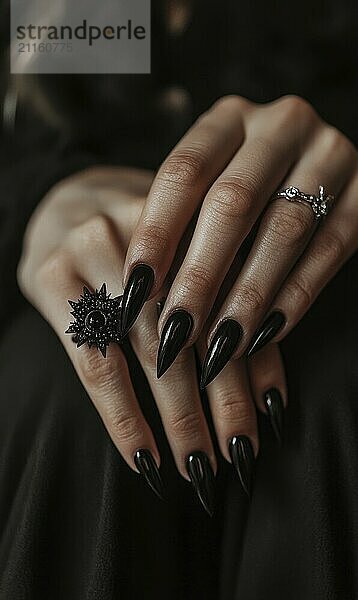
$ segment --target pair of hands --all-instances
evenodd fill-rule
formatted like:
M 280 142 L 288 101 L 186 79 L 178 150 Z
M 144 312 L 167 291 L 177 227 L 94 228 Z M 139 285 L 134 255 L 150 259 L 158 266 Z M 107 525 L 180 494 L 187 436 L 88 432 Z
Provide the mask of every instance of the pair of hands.
M 76 347 L 70 337 L 64 335 L 69 319 L 68 299 L 77 299 L 84 285 L 93 290 L 104 282 L 114 297 L 124 292 L 122 310 L 122 333 L 127 335 L 147 377 L 180 473 L 193 484 L 208 513 L 213 509 L 213 478 L 217 467 L 212 442 L 201 403 L 195 365 L 194 346 L 203 363 L 202 387 L 207 386 L 208 399 L 221 453 L 236 467 L 245 492 L 250 490 L 254 457 L 259 449 L 255 406 L 267 413 L 279 438 L 282 407 L 287 401 L 284 371 L 277 343 L 298 322 L 325 285 L 357 247 L 358 182 L 357 152 L 351 142 L 335 129 L 322 122 L 310 105 L 300 98 L 286 97 L 265 105 L 257 105 L 235 96 L 221 99 L 195 123 L 169 155 L 155 175 L 136 169 L 95 167 L 58 183 L 42 201 L 28 225 L 18 276 L 21 289 L 57 332 L 117 448 L 131 468 L 142 473 L 155 492 L 160 493 L 160 454 L 153 435 L 135 397 L 123 350 L 113 343 L 108 347 L 106 360 L 95 348 Z M 269 202 L 277 188 L 295 185 L 303 191 L 316 194 L 321 183 L 337 199 L 330 213 L 318 229 L 310 207 L 280 199 Z M 246 257 L 239 251 L 250 232 L 254 239 Z M 158 323 L 157 302 L 166 298 Z

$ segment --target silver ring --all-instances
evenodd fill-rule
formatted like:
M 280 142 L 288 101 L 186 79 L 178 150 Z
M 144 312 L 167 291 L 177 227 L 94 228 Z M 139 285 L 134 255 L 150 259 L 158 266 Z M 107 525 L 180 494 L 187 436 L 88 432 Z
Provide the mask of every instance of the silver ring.
M 272 199 L 283 198 L 291 202 L 298 202 L 309 206 L 312 210 L 316 219 L 322 219 L 327 215 L 335 199 L 333 195 L 327 195 L 322 185 L 320 185 L 318 195 L 307 194 L 302 192 L 295 186 L 291 186 L 283 190 L 277 192 Z

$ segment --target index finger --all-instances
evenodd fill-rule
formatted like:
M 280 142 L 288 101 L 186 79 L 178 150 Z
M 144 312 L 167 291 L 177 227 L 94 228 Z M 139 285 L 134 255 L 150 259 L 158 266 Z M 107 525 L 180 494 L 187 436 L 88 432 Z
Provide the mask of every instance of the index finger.
M 160 168 L 153 182 L 149 195 L 128 249 L 124 271 L 124 290 L 122 312 L 121 334 L 125 335 L 134 323 L 145 301 L 160 290 L 174 258 L 179 242 L 195 212 L 202 202 L 209 188 L 243 142 L 244 136 L 243 115 L 250 105 L 249 101 L 236 97 L 227 97 L 216 102 L 210 110 L 203 114 L 170 153 Z

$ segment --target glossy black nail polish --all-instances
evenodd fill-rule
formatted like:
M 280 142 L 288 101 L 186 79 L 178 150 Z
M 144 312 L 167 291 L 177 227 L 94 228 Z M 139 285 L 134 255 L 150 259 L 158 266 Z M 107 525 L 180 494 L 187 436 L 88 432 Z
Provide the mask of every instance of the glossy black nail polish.
M 232 463 L 237 472 L 243 489 L 250 499 L 251 494 L 253 475 L 255 460 L 254 452 L 250 441 L 248 437 L 243 435 L 235 436 L 230 440 L 228 447 Z
M 164 326 L 159 346 L 157 362 L 157 377 L 160 378 L 167 370 L 171 365 L 185 344 L 193 327 L 193 320 L 191 315 L 185 310 L 177 310 L 168 318 Z
M 186 466 L 192 484 L 196 492 L 201 503 L 210 516 L 212 516 L 214 511 L 214 474 L 209 460 L 206 454 L 200 450 L 192 453 L 188 456 Z
M 215 378 L 224 367 L 235 351 L 242 337 L 242 327 L 238 322 L 232 319 L 225 319 L 217 330 L 206 354 L 202 368 L 202 371 L 200 387 L 203 389 Z
M 283 313 L 279 311 L 273 311 L 267 318 L 264 322 L 259 328 L 254 335 L 252 339 L 247 352 L 249 357 L 262 348 L 269 342 L 271 341 L 284 325 L 286 321 L 285 317 Z
M 264 393 L 264 400 L 270 424 L 277 440 L 280 445 L 282 444 L 283 416 L 284 414 L 284 407 L 281 395 L 279 391 L 275 388 L 272 388 Z
M 148 449 L 140 449 L 136 451 L 134 457 L 134 461 L 137 468 L 140 473 L 144 478 L 153 491 L 156 493 L 159 498 L 163 499 L 163 486 L 158 467 L 151 453 Z
M 129 331 L 135 322 L 143 306 L 150 294 L 154 281 L 154 273 L 151 267 L 141 264 L 135 267 L 130 275 L 129 279 L 124 291 L 122 301 L 121 324 L 121 336 L 124 337 Z

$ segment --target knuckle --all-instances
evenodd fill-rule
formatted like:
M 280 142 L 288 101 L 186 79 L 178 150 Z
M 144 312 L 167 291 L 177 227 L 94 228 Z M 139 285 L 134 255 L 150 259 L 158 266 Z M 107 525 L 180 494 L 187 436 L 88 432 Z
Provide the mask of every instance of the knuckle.
M 103 392 L 109 394 L 115 387 L 117 380 L 118 366 L 118 357 L 115 359 L 111 357 L 103 358 L 101 354 L 95 350 L 84 346 L 82 348 L 81 357 L 79 361 L 79 367 L 80 377 L 90 389 L 94 389 L 99 392 Z
M 232 223 L 232 219 L 239 219 L 237 218 L 250 219 L 254 213 L 257 196 L 257 188 L 253 182 L 248 178 L 238 177 L 232 177 L 221 180 L 213 186 L 212 191 L 210 195 L 211 199 L 209 207 L 212 213 L 218 218 L 219 222 L 223 222 L 227 224 Z
M 317 114 L 315 110 L 309 102 L 300 96 L 292 94 L 284 96 L 279 100 L 280 104 L 284 111 L 287 117 L 301 121 L 310 119 L 317 118 Z
M 146 219 L 141 226 L 136 237 L 137 240 L 136 247 L 140 255 L 142 252 L 145 256 L 149 253 L 165 255 L 166 252 L 170 250 L 171 242 L 168 232 L 165 227 L 158 223 L 154 223 Z
M 250 409 L 249 402 L 243 402 L 238 399 L 237 390 L 226 390 L 218 394 L 218 399 L 220 419 L 224 422 L 238 426 L 240 431 L 249 430 L 253 429 L 253 411 Z
M 198 264 L 192 264 L 183 274 L 183 279 L 182 290 L 186 289 L 185 290 L 185 294 L 191 295 L 191 302 L 195 296 L 197 298 L 203 295 L 207 295 L 213 284 L 213 273 L 208 270 L 207 268 L 202 265 Z
M 87 250 L 93 254 L 96 250 L 96 248 L 105 246 L 114 241 L 114 227 L 110 218 L 103 214 L 97 214 L 78 226 L 72 229 L 67 238 L 67 244 L 70 249 L 75 249 L 77 250 L 80 245 L 82 252 Z
M 325 126 L 321 134 L 321 143 L 324 149 L 329 151 L 334 150 L 341 145 L 342 142 L 345 138 L 343 134 L 339 130 L 333 126 Z
M 337 231 L 330 228 L 327 228 L 324 233 L 321 237 L 318 247 L 317 251 L 317 255 L 325 262 L 332 263 L 336 265 L 341 263 L 345 256 L 346 250 L 346 244 Z
M 207 171 L 207 165 L 206 154 L 203 148 L 199 145 L 179 149 L 175 151 L 166 159 L 157 176 L 157 180 L 166 184 L 176 184 L 181 187 L 184 186 L 189 188 L 200 185 L 204 178 Z
M 200 431 L 201 425 L 201 415 L 196 411 L 195 410 L 182 413 L 173 414 L 170 419 L 169 424 L 170 429 L 173 435 L 178 439 L 186 439 L 190 438 L 197 437 Z
M 240 297 L 239 304 L 241 308 L 244 306 L 247 308 L 250 314 L 260 314 L 264 309 L 267 303 L 263 293 L 256 284 L 248 284 L 244 285 L 241 285 L 240 292 Z
M 245 110 L 251 103 L 249 100 L 241 96 L 233 94 L 230 94 L 223 96 L 214 102 L 212 109 L 221 109 L 228 110 L 232 109 L 241 110 Z
M 115 440 L 120 443 L 126 443 L 134 441 L 138 436 L 142 429 L 142 422 L 139 416 L 135 413 L 124 413 L 117 404 L 113 404 L 108 413 L 108 426 Z
M 306 280 L 304 280 L 302 276 L 301 276 L 294 279 L 287 283 L 286 292 L 291 302 L 295 307 L 299 307 L 304 312 L 308 310 L 312 303 L 314 298 L 313 290 L 312 289 Z
M 63 281 L 72 266 L 72 257 L 64 246 L 56 249 L 44 262 L 38 270 L 36 276 L 37 279 L 45 289 L 52 289 L 55 283 L 57 285 Z
M 270 217 L 270 227 L 273 232 L 274 238 L 277 238 L 281 248 L 293 248 L 301 246 L 306 240 L 309 232 L 312 226 L 312 216 L 307 208 L 301 206 L 297 207 L 289 206 L 288 208 L 284 206 L 284 202 L 287 203 L 287 201 L 282 200 L 280 210 L 273 210 Z
M 353 143 L 341 132 L 335 126 L 325 126 L 321 135 L 321 140 L 322 150 L 328 157 L 332 156 L 343 155 L 347 160 L 351 161 L 357 157 L 357 151 Z

